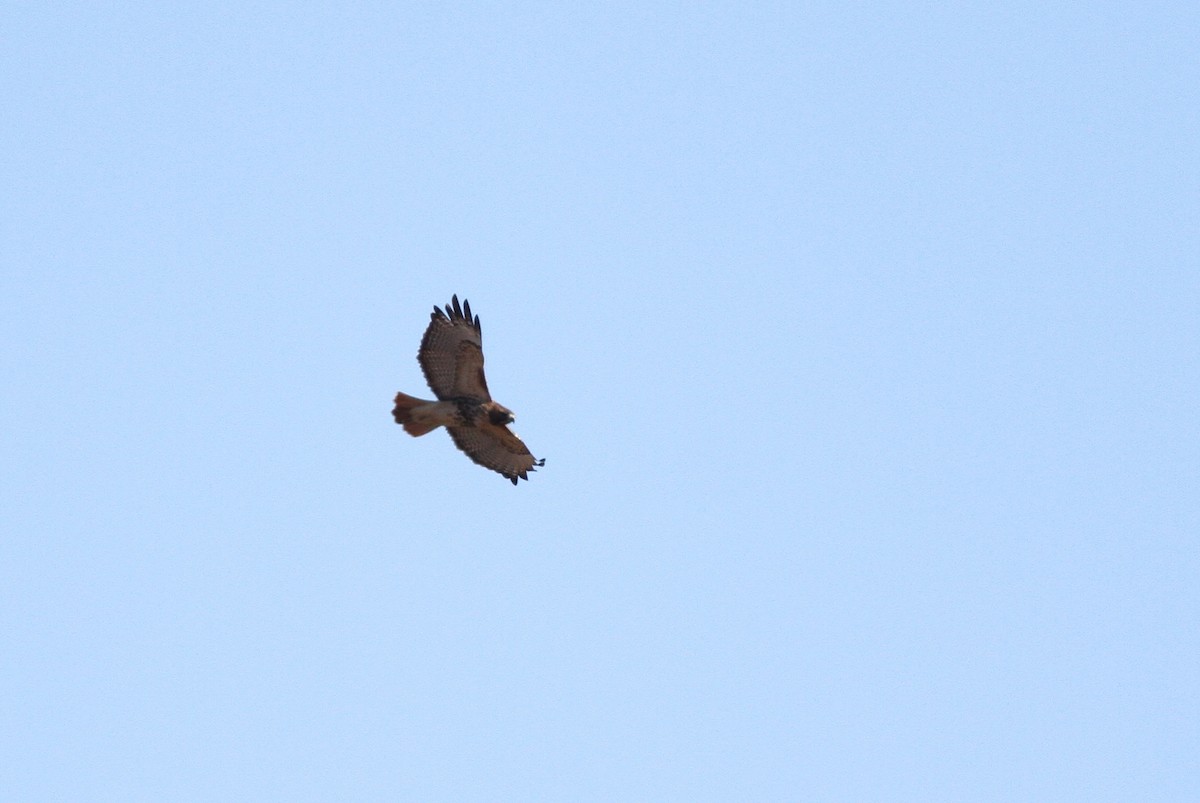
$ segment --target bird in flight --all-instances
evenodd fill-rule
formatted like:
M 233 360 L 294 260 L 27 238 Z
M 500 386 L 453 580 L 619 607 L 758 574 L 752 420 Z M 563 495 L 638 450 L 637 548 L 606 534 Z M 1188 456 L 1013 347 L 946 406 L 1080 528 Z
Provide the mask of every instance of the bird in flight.
M 429 386 L 438 400 L 430 402 L 401 392 L 396 395 L 393 416 L 409 435 L 419 437 L 443 425 L 458 448 L 479 465 L 499 473 L 515 484 L 546 461 L 534 458 L 520 438 L 507 427 L 515 420 L 512 411 L 492 400 L 485 378 L 480 323 L 465 299 L 461 306 L 455 294 L 451 303 L 442 308 L 435 307 L 421 343 L 417 358 Z

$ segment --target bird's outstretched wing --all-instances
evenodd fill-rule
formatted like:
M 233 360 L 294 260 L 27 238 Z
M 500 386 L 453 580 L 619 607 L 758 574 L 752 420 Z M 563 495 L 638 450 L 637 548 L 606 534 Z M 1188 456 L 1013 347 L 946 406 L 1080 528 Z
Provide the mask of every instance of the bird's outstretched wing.
M 418 353 L 418 360 L 429 386 L 439 400 L 457 397 L 468 397 L 484 401 L 491 400 L 484 375 L 481 330 L 478 316 L 472 316 L 469 303 L 464 301 L 461 308 L 456 294 L 444 310 L 435 306 Z
M 487 423 L 476 427 L 451 426 L 447 428 L 456 446 L 476 463 L 503 475 L 516 485 L 519 479 L 528 479 L 527 473 L 543 465 L 545 461 L 535 459 L 521 439 L 507 427 Z

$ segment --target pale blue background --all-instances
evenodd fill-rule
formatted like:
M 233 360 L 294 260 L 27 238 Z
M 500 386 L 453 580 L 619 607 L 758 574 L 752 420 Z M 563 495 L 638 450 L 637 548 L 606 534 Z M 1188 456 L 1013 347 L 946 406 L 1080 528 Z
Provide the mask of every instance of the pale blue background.
M 1200 800 L 1200 7 L 1193 3 L 8 3 L 0 13 L 2 483 L 0 797 L 12 801 L 329 800 Z M 432 305 L 465 295 L 483 318 L 490 384 L 545 467 L 517 489 L 459 455 L 443 432 L 413 441 L 389 417 L 394 391 L 426 392 L 414 355 Z

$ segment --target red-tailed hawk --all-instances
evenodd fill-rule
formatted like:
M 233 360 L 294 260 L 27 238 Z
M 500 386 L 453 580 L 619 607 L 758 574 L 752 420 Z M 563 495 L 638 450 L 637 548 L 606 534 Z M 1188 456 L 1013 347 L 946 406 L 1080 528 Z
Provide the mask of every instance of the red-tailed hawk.
M 407 433 L 415 437 L 423 435 L 440 426 L 445 426 L 456 446 L 476 463 L 501 474 L 515 484 L 546 461 L 535 459 L 520 438 L 506 427 L 515 420 L 512 412 L 491 399 L 484 373 L 480 322 L 478 316 L 472 316 L 469 304 L 465 299 L 461 306 L 455 294 L 444 310 L 435 306 L 421 344 L 417 357 L 427 382 L 438 401 L 428 401 L 400 393 L 396 395 L 393 416 Z

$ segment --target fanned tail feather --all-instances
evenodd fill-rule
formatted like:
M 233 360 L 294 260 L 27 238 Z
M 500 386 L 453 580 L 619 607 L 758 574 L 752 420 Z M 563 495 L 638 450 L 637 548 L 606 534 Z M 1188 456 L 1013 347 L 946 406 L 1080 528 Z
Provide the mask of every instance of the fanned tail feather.
M 416 437 L 426 434 L 436 428 L 437 424 L 417 423 L 412 416 L 412 411 L 415 407 L 428 403 L 423 400 L 400 392 L 396 394 L 393 413 L 396 423 L 400 424 L 409 435 Z

